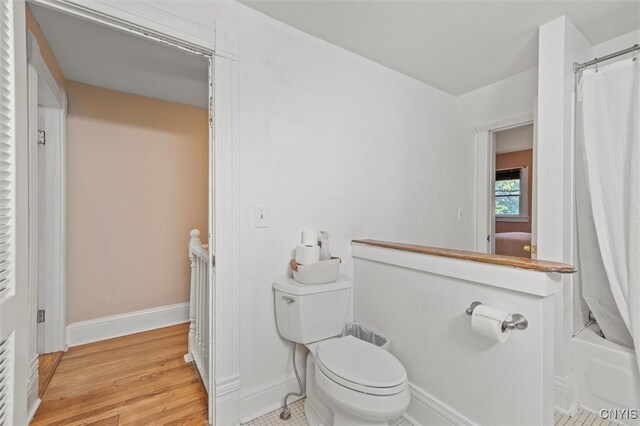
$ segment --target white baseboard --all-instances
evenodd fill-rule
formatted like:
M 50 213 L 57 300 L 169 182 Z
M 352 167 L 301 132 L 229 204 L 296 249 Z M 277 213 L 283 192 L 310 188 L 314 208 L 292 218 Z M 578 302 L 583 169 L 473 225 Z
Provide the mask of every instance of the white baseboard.
M 136 333 L 188 322 L 189 318 L 189 303 L 187 302 L 111 316 L 73 323 L 67 326 L 67 345 L 70 347 Z
M 242 390 L 240 394 L 241 418 L 241 423 L 245 423 L 256 418 L 275 410 L 281 407 L 285 395 L 290 392 L 298 392 L 299 388 L 295 376 L 292 375 L 285 378 L 281 378 L 265 383 L 265 384 Z M 305 371 L 299 371 L 303 386 L 306 380 Z M 292 403 L 304 397 L 304 396 L 290 398 L 288 402 Z
M 430 395 L 420 388 L 409 382 L 409 386 L 411 393 L 411 400 L 410 405 L 404 417 L 415 425 L 473 425 L 471 421 L 450 407 L 444 404 Z
M 216 379 L 216 402 L 215 425 L 235 426 L 240 424 L 240 376 L 237 374 L 232 376 Z
M 32 407 L 29 408 L 27 415 L 27 424 L 30 424 L 35 416 L 36 413 L 38 409 L 41 404 L 41 400 L 39 397 L 35 402 Z
M 578 409 L 578 403 L 577 386 L 573 379 L 573 374 L 570 374 L 564 377 L 556 376 L 555 375 L 553 380 L 554 388 L 554 406 L 555 410 L 564 414 L 572 416 L 575 415 Z

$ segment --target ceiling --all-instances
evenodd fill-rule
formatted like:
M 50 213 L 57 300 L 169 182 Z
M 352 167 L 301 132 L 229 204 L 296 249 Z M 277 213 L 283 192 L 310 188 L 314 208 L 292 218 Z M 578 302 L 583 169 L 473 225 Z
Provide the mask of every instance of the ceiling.
M 74 81 L 106 88 L 204 108 L 208 108 L 208 60 L 204 58 L 139 37 L 80 19 L 36 5 L 29 5 L 43 32 L 66 78 Z
M 533 124 L 506 129 L 495 133 L 495 150 L 497 155 L 498 154 L 533 149 Z
M 565 14 L 594 45 L 640 28 L 640 1 L 530 1 L 452 1 L 414 0 L 410 1 L 340 0 L 239 0 L 244 4 L 294 27 L 455 95 L 459 95 L 526 70 L 536 66 L 538 53 L 538 26 Z

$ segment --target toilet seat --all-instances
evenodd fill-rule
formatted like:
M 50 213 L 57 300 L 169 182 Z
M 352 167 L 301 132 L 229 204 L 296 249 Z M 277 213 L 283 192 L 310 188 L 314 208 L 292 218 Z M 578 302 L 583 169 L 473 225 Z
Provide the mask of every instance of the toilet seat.
M 316 364 L 321 373 L 334 382 L 349 389 L 366 394 L 384 396 L 395 395 L 407 389 L 407 376 L 406 371 L 398 359 L 388 352 L 374 345 L 351 336 L 347 336 L 340 338 L 334 339 L 318 344 Z

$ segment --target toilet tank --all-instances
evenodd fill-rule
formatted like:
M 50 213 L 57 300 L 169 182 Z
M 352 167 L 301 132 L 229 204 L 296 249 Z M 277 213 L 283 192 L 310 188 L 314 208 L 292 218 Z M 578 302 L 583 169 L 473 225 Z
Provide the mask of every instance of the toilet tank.
M 274 283 L 276 318 L 278 329 L 281 336 L 293 342 L 305 344 L 340 335 L 343 330 L 347 316 L 352 285 L 350 279 L 341 275 L 336 282 L 312 285 L 301 284 L 292 279 L 283 279 Z

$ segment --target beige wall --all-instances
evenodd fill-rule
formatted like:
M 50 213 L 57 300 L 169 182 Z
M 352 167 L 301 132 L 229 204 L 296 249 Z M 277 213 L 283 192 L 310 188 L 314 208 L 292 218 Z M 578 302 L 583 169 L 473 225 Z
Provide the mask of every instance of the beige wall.
M 189 260 L 187 251 L 190 229 L 197 228 L 207 235 L 207 207 L 208 145 L 207 110 L 67 81 L 66 87 L 69 100 L 68 131 L 68 323 L 188 301 Z

